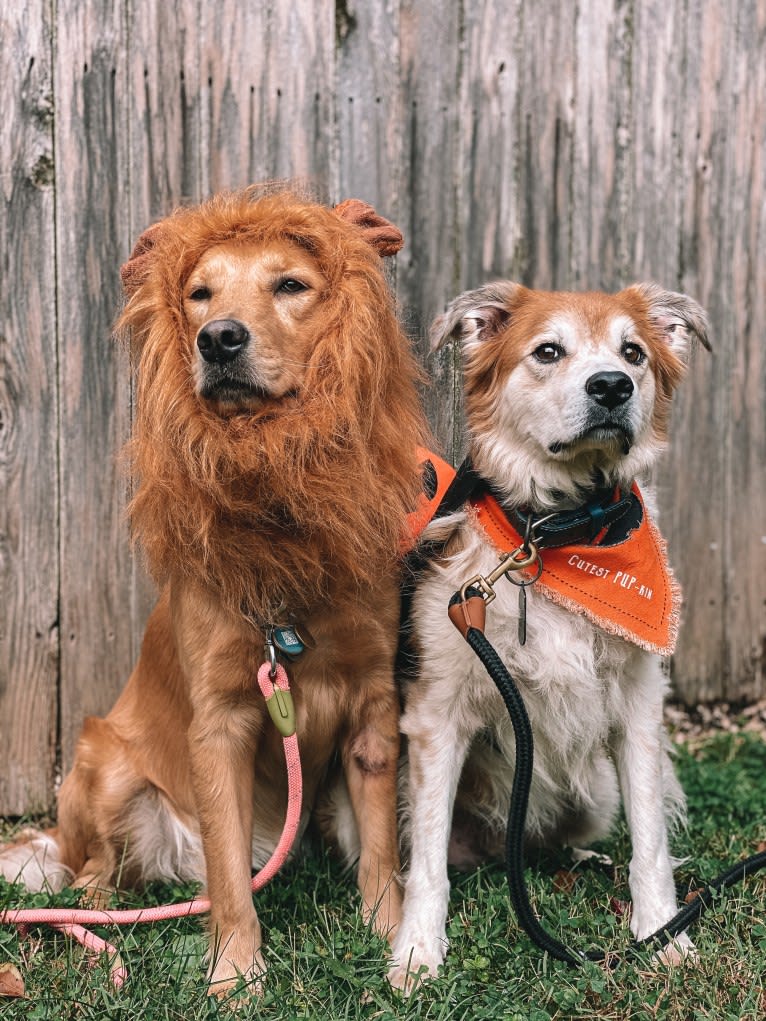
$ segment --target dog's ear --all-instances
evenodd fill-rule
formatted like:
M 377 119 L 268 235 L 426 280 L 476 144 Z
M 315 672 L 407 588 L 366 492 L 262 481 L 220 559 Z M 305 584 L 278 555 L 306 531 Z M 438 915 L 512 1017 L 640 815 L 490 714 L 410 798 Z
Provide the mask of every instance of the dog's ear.
M 345 200 L 334 207 L 333 212 L 343 220 L 355 224 L 361 228 L 365 239 L 382 257 L 393 256 L 402 248 L 404 241 L 401 231 L 391 222 L 377 213 L 373 207 L 361 200 L 352 198 Z
M 136 242 L 129 258 L 120 268 L 120 273 L 122 284 L 126 295 L 129 299 L 146 279 L 153 257 L 153 251 L 157 241 L 163 230 L 163 220 L 152 225 L 141 234 Z
M 684 294 L 666 290 L 654 283 L 643 283 L 633 285 L 627 289 L 639 295 L 646 304 L 649 318 L 658 326 L 673 352 L 685 363 L 688 359 L 691 342 L 695 338 L 708 350 L 712 350 L 708 336 L 709 324 L 705 310 L 693 299 Z
M 524 288 L 520 285 L 509 281 L 495 281 L 464 293 L 452 301 L 445 313 L 436 318 L 430 330 L 431 351 L 437 350 L 454 337 L 458 337 L 465 343 L 484 341 L 495 335 L 506 326 Z

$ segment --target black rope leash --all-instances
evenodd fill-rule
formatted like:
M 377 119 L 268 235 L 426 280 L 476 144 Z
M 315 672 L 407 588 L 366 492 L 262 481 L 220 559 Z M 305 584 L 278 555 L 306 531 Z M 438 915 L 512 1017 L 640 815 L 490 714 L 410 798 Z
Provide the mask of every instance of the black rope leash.
M 511 719 L 516 747 L 516 762 L 506 834 L 506 873 L 511 903 L 520 924 L 538 947 L 552 957 L 577 967 L 588 961 L 618 963 L 615 953 L 592 950 L 583 952 L 571 950 L 542 926 L 531 904 L 524 876 L 524 831 L 533 771 L 534 751 L 533 735 L 527 711 L 517 685 L 496 651 L 484 634 L 485 603 L 480 588 L 465 587 L 450 599 L 450 617 L 480 660 L 501 694 Z M 651 949 L 665 946 L 686 929 L 711 905 L 719 893 L 766 866 L 766 852 L 760 852 L 736 864 L 714 879 L 660 929 L 640 941 L 633 941 L 627 949 L 627 955 L 632 957 Z

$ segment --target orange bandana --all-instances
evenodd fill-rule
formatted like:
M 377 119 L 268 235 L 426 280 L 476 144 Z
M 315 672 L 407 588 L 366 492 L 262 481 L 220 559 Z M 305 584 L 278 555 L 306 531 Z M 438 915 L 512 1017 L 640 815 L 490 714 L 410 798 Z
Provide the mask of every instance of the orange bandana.
M 662 655 L 670 655 L 674 649 L 677 635 L 681 598 L 681 592 L 667 561 L 665 542 L 646 511 L 638 486 L 634 484 L 632 490 L 641 504 L 641 522 L 624 540 L 613 545 L 573 545 L 540 550 L 543 569 L 538 585 L 542 592 L 553 601 L 571 610 L 583 613 L 603 630 L 622 637 L 644 649 Z M 523 543 L 522 537 L 510 524 L 497 501 L 488 493 L 471 501 L 479 524 L 499 552 L 512 552 Z
M 647 512 L 636 484 L 631 488 L 641 505 L 641 521 L 623 541 L 610 545 L 588 544 L 576 544 L 540 550 L 543 568 L 537 587 L 551 600 L 573 611 L 582 613 L 603 630 L 618 635 L 644 649 L 662 655 L 669 655 L 674 651 L 679 621 L 681 592 L 667 561 L 665 542 Z M 487 492 L 470 500 L 478 523 L 498 552 L 510 552 L 522 545 L 523 538 L 510 523 L 496 499 Z M 413 540 L 432 517 L 455 474 L 452 467 L 429 451 L 419 451 L 422 463 L 431 468 L 436 477 L 411 518 Z

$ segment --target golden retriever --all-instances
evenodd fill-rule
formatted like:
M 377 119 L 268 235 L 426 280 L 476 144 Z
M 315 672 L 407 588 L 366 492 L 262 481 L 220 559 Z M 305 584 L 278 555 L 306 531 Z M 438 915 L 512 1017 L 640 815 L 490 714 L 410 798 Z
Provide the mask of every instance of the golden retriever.
M 677 911 L 667 824 L 683 813 L 683 795 L 672 768 L 662 721 L 662 703 L 667 684 L 657 655 L 671 652 L 678 623 L 678 592 L 665 559 L 664 544 L 651 519 L 651 492 L 638 492 L 666 442 L 670 401 L 684 371 L 692 338 L 707 344 L 706 314 L 692 298 L 644 283 L 613 294 L 542 293 L 502 280 L 459 296 L 433 327 L 437 346 L 454 336 L 462 343 L 466 416 L 472 466 L 482 481 L 468 506 L 429 527 L 425 535 L 443 543 L 443 552 L 425 573 L 414 599 L 414 636 L 420 653 L 421 673 L 409 687 L 401 728 L 408 735 L 411 856 L 402 920 L 394 944 L 393 984 L 407 988 L 420 970 L 432 975 L 445 958 L 449 860 L 464 866 L 501 853 L 514 773 L 515 742 L 502 699 L 478 658 L 449 621 L 444 607 L 462 584 L 497 567 L 499 554 L 520 546 L 528 526 L 542 558 L 526 575 L 526 614 L 518 588 L 501 578 L 487 610 L 486 634 L 517 681 L 530 718 L 537 751 L 525 829 L 529 842 L 545 845 L 586 844 L 609 833 L 622 797 L 633 843 L 631 930 L 640 939 L 660 928 Z M 677 940 L 678 952 L 691 947 L 685 934 Z
M 162 589 L 146 630 L 139 661 L 110 714 L 85 720 L 72 769 L 61 787 L 56 830 L 28 834 L 0 854 L 0 874 L 33 888 L 70 881 L 91 891 L 173 877 L 203 881 L 211 902 L 210 990 L 224 992 L 241 976 L 257 985 L 264 966 L 259 921 L 251 898 L 251 868 L 262 866 L 279 838 L 285 813 L 286 779 L 282 745 L 255 680 L 269 626 L 291 624 L 314 639 L 290 668 L 303 770 L 305 822 L 338 757 L 340 784 L 326 799 L 343 814 L 337 825 L 346 857 L 356 857 L 365 914 L 382 934 L 393 935 L 400 913 L 396 816 L 398 704 L 393 672 L 398 620 L 398 554 L 419 487 L 415 445 L 426 431 L 415 390 L 419 371 L 398 325 L 379 256 L 398 247 L 396 229 L 355 199 L 332 210 L 285 191 L 258 195 L 250 191 L 218 196 L 199 206 L 178 211 L 143 235 L 123 273 L 129 298 L 119 325 L 130 333 L 137 366 L 137 416 L 129 450 L 137 488 L 129 510 L 133 530 Z

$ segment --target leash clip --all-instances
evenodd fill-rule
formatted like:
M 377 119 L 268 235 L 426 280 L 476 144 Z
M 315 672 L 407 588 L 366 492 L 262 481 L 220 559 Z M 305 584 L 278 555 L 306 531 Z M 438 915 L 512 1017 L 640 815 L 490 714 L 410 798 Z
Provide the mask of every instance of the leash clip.
M 531 540 L 527 551 L 522 545 L 509 553 L 503 555 L 497 567 L 486 576 L 477 575 L 468 580 L 460 589 L 461 600 L 466 601 L 468 589 L 478 589 L 487 606 L 496 596 L 494 585 L 502 577 L 512 572 L 526 569 L 534 564 L 538 564 L 538 572 L 542 570 L 542 563 L 536 544 Z M 517 558 L 521 553 L 521 559 Z
M 269 678 L 273 681 L 276 676 L 278 663 L 277 662 L 276 647 L 274 641 L 273 626 L 269 626 L 266 633 L 264 648 L 264 657 L 269 666 Z

